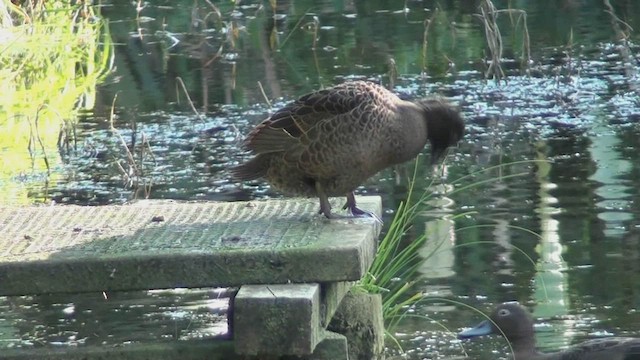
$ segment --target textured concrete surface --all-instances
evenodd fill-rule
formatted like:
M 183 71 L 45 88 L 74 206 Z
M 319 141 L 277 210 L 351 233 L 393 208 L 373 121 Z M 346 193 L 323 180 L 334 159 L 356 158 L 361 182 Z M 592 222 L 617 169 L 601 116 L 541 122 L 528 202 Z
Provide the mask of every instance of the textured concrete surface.
M 349 360 L 373 360 L 384 359 L 384 328 L 382 308 L 382 300 L 380 294 L 370 294 L 351 290 L 344 298 L 329 325 L 328 330 L 342 334 L 347 338 L 348 344 Z
M 59 292 L 75 292 L 187 287 L 236 286 L 247 284 L 354 281 L 364 275 L 372 261 L 381 225 L 371 218 L 349 218 L 328 220 L 317 214 L 318 203 L 317 199 L 288 199 L 227 203 L 203 202 L 190 203 L 161 201 L 144 201 L 130 205 L 89 207 L 69 206 L 0 207 L 0 295 L 14 295 Z M 380 197 L 358 197 L 358 205 L 381 216 Z M 344 200 L 335 198 L 331 203 L 338 209 Z
M 323 333 L 324 338 L 316 347 L 313 354 L 308 356 L 303 357 L 303 359 L 314 360 L 349 360 L 348 351 L 347 338 L 343 335 L 324 330 Z
M 276 285 L 245 285 L 240 288 L 234 300 L 233 321 L 234 332 L 233 336 L 236 353 L 250 355 L 266 355 L 270 354 L 287 355 L 310 355 L 321 340 L 320 313 L 320 284 L 298 284 Z
M 231 313 L 236 351 L 242 354 L 257 355 L 276 354 L 305 355 L 313 358 L 346 359 L 347 342 L 344 336 L 326 331 L 327 326 L 338 309 L 343 298 L 348 294 L 354 283 L 350 282 L 318 284 L 246 285 L 242 286 L 232 301 L 234 309 Z M 342 352 L 343 347 L 345 352 L 344 357 L 336 356 Z M 319 348 L 315 345 L 324 344 Z
M 338 282 L 336 283 L 329 283 L 321 284 L 320 312 L 321 320 L 321 326 L 325 329 L 337 310 L 344 296 L 348 293 L 355 283 L 356 282 Z

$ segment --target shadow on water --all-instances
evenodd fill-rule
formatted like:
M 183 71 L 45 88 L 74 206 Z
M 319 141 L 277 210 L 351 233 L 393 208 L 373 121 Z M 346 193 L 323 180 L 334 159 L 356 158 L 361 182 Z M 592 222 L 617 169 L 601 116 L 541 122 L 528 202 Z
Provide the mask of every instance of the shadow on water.
M 455 179 L 495 165 L 524 160 L 543 160 L 547 162 L 510 165 L 470 177 L 474 181 L 501 179 L 426 204 L 412 232 L 436 230 L 447 242 L 421 270 L 420 290 L 430 297 L 459 300 L 486 310 L 501 301 L 518 300 L 531 306 L 540 321 L 538 340 L 542 349 L 554 349 L 596 335 L 640 335 L 640 276 L 640 161 L 637 33 L 621 39 L 602 1 L 495 1 L 496 8 L 519 7 L 527 12 L 532 62 L 522 64 L 521 35 L 507 15 L 498 18 L 504 37 L 503 64 L 507 79 L 499 83 L 485 79 L 487 49 L 482 26 L 476 17 L 479 1 L 405 2 L 405 8 L 380 2 L 278 2 L 275 10 L 266 5 L 222 3 L 217 9 L 205 3 L 149 4 L 137 11 L 131 2 L 113 1 L 102 10 L 109 19 L 116 46 L 115 73 L 99 90 L 97 105 L 78 122 L 73 146 L 61 153 L 62 162 L 46 189 L 37 176 L 23 175 L 0 181 L 16 183 L 26 190 L 29 202 L 92 205 L 127 202 L 139 198 L 232 201 L 280 196 L 262 182 L 234 184 L 224 170 L 245 158 L 238 148 L 244 134 L 273 110 L 309 90 L 355 78 L 395 84 L 395 90 L 410 98 L 438 92 L 459 104 L 468 122 L 468 136 L 449 157 L 445 182 L 453 188 L 462 186 Z M 450 333 L 424 319 L 406 318 L 397 333 L 410 359 L 435 359 L 464 354 L 453 334 L 477 320 L 475 314 L 436 299 L 409 309 L 410 313 L 428 316 L 448 328 Z M 117 93 L 115 126 L 135 155 L 146 137 L 152 154 L 140 164 L 151 189 L 132 189 L 115 163 L 126 159 L 126 151 L 109 126 L 111 103 Z M 382 194 L 388 220 L 406 194 L 407 172 L 402 167 L 382 173 L 359 189 L 360 193 Z M 49 316 L 57 319 L 70 306 L 83 313 L 93 308 L 61 299 L 43 300 L 26 297 L 1 301 L 9 315 L 27 308 L 43 321 L 37 326 L 46 327 Z M 506 346 L 501 339 L 462 344 L 476 358 L 496 359 L 495 349 L 506 359 Z M 613 3 L 615 14 L 633 28 L 640 28 L 640 1 L 619 1 Z M 477 212 L 451 223 L 442 223 L 443 213 Z M 423 168 L 417 184 L 429 184 L 431 169 Z M 43 342 L 62 341 L 58 335 L 37 339 Z M 434 19 L 424 44 L 425 22 Z M 209 296 L 194 291 L 194 302 Z M 186 295 L 177 294 L 174 303 L 182 301 Z M 532 259 L 532 263 L 515 246 Z

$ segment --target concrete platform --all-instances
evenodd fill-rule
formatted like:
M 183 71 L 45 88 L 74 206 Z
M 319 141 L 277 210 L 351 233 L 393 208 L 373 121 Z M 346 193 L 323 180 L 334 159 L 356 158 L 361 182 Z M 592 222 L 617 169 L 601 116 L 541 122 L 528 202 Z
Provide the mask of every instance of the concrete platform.
M 36 207 L 0 207 L 0 296 L 4 295 L 5 321 L 0 321 L 0 358 L 27 359 L 169 359 L 174 358 L 203 359 L 270 359 L 347 360 L 353 338 L 326 330 L 353 283 L 364 275 L 372 263 L 381 224 L 372 218 L 346 218 L 329 220 L 318 214 L 316 199 L 289 199 L 235 203 L 191 203 L 164 201 L 145 201 L 130 205 L 90 207 L 66 206 Z M 185 288 L 188 293 L 215 287 L 234 287 L 225 291 L 227 301 L 212 300 L 208 291 L 204 294 L 206 301 L 187 302 L 185 308 L 154 296 L 157 292 L 139 292 L 134 290 Z M 357 199 L 361 207 L 381 216 L 380 197 L 362 197 Z M 189 311 L 195 317 L 186 322 L 183 311 Z M 150 329 L 156 336 L 147 333 L 148 321 L 156 321 Z M 70 338 L 60 337 L 61 324 Z M 335 207 L 340 208 L 342 199 L 333 199 Z M 38 306 L 33 312 L 29 300 Z M 191 329 L 192 324 L 200 324 L 200 328 Z M 381 313 L 381 308 L 366 312 Z M 89 295 L 89 303 L 81 299 Z
M 187 203 L 164 201 L 144 201 L 129 205 L 89 207 L 72 206 L 0 207 L 0 295 L 13 295 L 70 292 L 108 291 L 186 287 L 219 287 L 252 284 L 321 283 L 358 280 L 364 275 L 374 258 L 375 246 L 381 225 L 372 218 L 327 219 L 317 214 L 318 199 L 287 199 L 229 203 Z M 381 216 L 381 201 L 379 197 L 357 197 L 360 207 Z M 333 205 L 339 209 L 344 199 L 333 199 Z

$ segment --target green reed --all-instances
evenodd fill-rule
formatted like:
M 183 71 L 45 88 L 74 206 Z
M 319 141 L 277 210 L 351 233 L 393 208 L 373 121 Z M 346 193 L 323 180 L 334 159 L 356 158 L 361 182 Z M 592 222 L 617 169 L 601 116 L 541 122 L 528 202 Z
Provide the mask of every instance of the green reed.
M 28 148 L 32 161 L 37 157 L 43 156 L 48 171 L 47 149 L 55 147 L 56 141 L 60 146 L 67 140 L 65 135 L 70 133 L 68 125 L 74 121 L 78 110 L 93 107 L 95 99 L 95 87 L 111 70 L 112 46 L 106 21 L 99 17 L 98 9 L 80 1 L 78 5 L 70 5 L 68 1 L 24 1 L 19 7 L 6 0 L 0 0 L 0 86 L 4 95 L 0 98 L 0 140 L 5 147 L 15 149 L 9 153 L 23 153 L 23 148 Z M 4 159 L 1 165 L 5 172 L 25 171 L 22 159 L 13 154 Z
M 483 0 L 479 6 L 480 14 L 475 15 L 481 20 L 484 28 L 487 45 L 489 52 L 489 57 L 487 60 L 488 66 L 484 76 L 487 78 L 492 78 L 499 81 L 505 78 L 505 74 L 502 68 L 503 50 L 503 37 L 498 22 L 499 15 L 507 13 L 515 30 L 521 25 L 523 38 L 522 43 L 522 63 L 524 69 L 528 69 L 530 61 L 530 44 L 529 33 L 527 23 L 527 14 L 524 10 L 516 9 L 497 9 L 491 0 Z

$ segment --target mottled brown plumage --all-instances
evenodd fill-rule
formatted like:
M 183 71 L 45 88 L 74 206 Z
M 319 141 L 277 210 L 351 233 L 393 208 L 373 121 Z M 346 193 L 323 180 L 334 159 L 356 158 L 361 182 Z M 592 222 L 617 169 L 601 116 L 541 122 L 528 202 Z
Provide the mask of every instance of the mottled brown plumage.
M 366 213 L 356 207 L 353 190 L 374 174 L 392 165 L 402 163 L 415 157 L 424 147 L 428 140 L 431 144 L 432 161 L 436 162 L 442 157 L 448 147 L 456 144 L 464 134 L 464 123 L 458 111 L 444 101 L 435 99 L 412 102 L 402 100 L 383 87 L 369 82 L 353 81 L 308 94 L 280 109 L 250 132 L 245 141 L 245 147 L 257 156 L 243 164 L 231 169 L 231 173 L 240 180 L 264 178 L 276 189 L 288 194 L 320 198 L 320 212 L 330 218 L 333 214 L 327 197 L 347 195 L 347 207 L 355 216 Z

